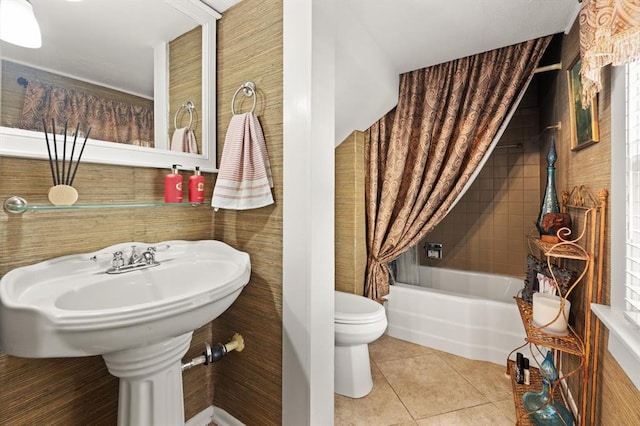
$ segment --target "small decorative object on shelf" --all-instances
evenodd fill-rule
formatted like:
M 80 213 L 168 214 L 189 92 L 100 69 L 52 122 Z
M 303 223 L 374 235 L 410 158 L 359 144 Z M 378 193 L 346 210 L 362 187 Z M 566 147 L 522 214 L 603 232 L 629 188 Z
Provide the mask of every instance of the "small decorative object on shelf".
M 541 237 L 545 235 L 553 235 L 555 234 L 552 230 L 550 233 L 544 230 L 542 225 L 544 216 L 548 213 L 560 213 L 560 209 L 556 192 L 555 183 L 555 164 L 557 157 L 555 146 L 555 135 L 551 134 L 551 140 L 547 155 L 547 160 L 548 164 L 547 171 L 547 180 L 544 197 L 542 201 L 539 215 L 536 224 Z
M 524 282 L 524 286 L 521 293 L 521 297 L 528 303 L 532 303 L 532 297 L 534 293 L 542 291 L 539 280 L 540 274 L 553 282 L 559 294 L 566 298 L 569 291 L 572 285 L 580 274 L 576 271 L 559 267 L 553 264 L 549 267 L 549 262 L 540 260 L 536 256 L 529 254 L 526 260 L 526 273 Z
M 566 230 L 563 235 L 569 234 L 571 227 L 571 219 L 570 214 L 550 212 L 552 213 L 547 213 L 542 217 L 541 226 L 542 230 L 541 235 L 542 240 L 547 242 L 558 243 L 560 240 L 557 235 L 558 231 L 564 228 Z
M 526 392 L 523 396 L 523 405 L 526 411 L 530 412 L 529 417 L 537 426 L 571 426 L 574 424 L 573 419 L 568 409 L 557 399 L 552 397 L 551 393 L 555 383 L 558 379 L 558 374 L 552 359 L 552 352 L 548 350 L 545 360 L 541 363 L 540 373 L 542 377 L 542 391 L 538 392 Z
M 57 145 L 55 121 L 52 119 L 53 148 L 54 156 L 52 157 L 51 149 L 47 131 L 47 124 L 43 118 L 43 127 L 53 183 L 47 194 L 49 200 L 53 205 L 60 206 L 69 206 L 75 204 L 78 198 L 78 192 L 72 185 L 76 174 L 81 157 L 84 151 L 91 128 L 86 132 L 86 136 L 72 172 L 73 162 L 73 158 L 75 151 L 79 126 L 79 122 L 76 128 L 70 156 L 67 164 L 66 156 L 67 140 L 67 124 L 65 121 L 64 132 L 64 137 L 62 149 L 62 165 L 59 164 L 58 149 Z M 55 171 L 54 168 L 54 159 L 55 157 Z

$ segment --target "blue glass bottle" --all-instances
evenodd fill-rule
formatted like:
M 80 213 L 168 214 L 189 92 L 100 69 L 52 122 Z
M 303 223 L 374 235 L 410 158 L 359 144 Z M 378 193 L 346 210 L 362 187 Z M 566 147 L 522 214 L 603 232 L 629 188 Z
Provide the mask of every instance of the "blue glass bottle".
M 558 378 L 558 374 L 553 361 L 551 351 L 548 351 L 545 359 L 541 365 L 540 371 L 543 387 L 541 392 L 526 392 L 523 396 L 523 407 L 528 412 L 532 412 L 529 416 L 533 423 L 539 426 L 571 426 L 574 424 L 573 419 L 569 411 L 561 402 L 554 398 L 552 400 L 551 390 L 553 385 Z
M 542 201 L 539 215 L 536 224 L 538 230 L 541 236 L 548 233 L 542 229 L 542 220 L 545 214 L 550 213 L 559 213 L 560 211 L 555 184 L 555 163 L 557 159 L 557 155 L 555 147 L 555 135 L 552 134 L 549 148 L 547 154 L 547 160 L 548 164 L 547 171 L 547 180 L 544 197 Z M 549 232 L 553 234 L 554 230 Z

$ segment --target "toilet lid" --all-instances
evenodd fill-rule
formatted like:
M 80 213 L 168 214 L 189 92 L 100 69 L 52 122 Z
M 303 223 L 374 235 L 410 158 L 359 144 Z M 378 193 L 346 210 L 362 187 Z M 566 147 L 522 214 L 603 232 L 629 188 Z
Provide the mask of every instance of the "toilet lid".
M 345 292 L 335 291 L 335 310 L 334 319 L 336 323 L 349 324 L 354 324 L 373 323 L 381 320 L 385 318 L 385 311 L 384 306 L 368 298 Z

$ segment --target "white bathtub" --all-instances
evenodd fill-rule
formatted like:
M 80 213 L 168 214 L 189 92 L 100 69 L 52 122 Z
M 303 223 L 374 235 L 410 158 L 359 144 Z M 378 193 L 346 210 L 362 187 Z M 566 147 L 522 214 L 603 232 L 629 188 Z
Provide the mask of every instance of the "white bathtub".
M 386 333 L 393 337 L 430 347 L 439 350 L 472 359 L 492 362 L 504 365 L 510 352 L 524 343 L 525 333 L 517 306 L 513 298 L 523 286 L 523 279 L 499 275 L 420 266 L 417 274 L 419 285 L 397 283 L 391 286 L 387 302 L 385 304 L 389 324 Z M 526 356 L 530 356 L 527 346 L 520 351 Z

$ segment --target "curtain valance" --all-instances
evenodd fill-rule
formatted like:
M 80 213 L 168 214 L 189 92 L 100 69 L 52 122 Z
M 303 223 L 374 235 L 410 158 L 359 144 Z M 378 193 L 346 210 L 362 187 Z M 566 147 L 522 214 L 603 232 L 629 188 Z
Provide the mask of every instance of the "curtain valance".
M 589 106 L 593 97 L 602 89 L 601 70 L 606 65 L 620 65 L 635 61 L 640 58 L 640 0 L 585 0 L 579 16 L 580 49 L 582 62 L 581 69 L 583 91 L 582 102 L 585 107 Z

